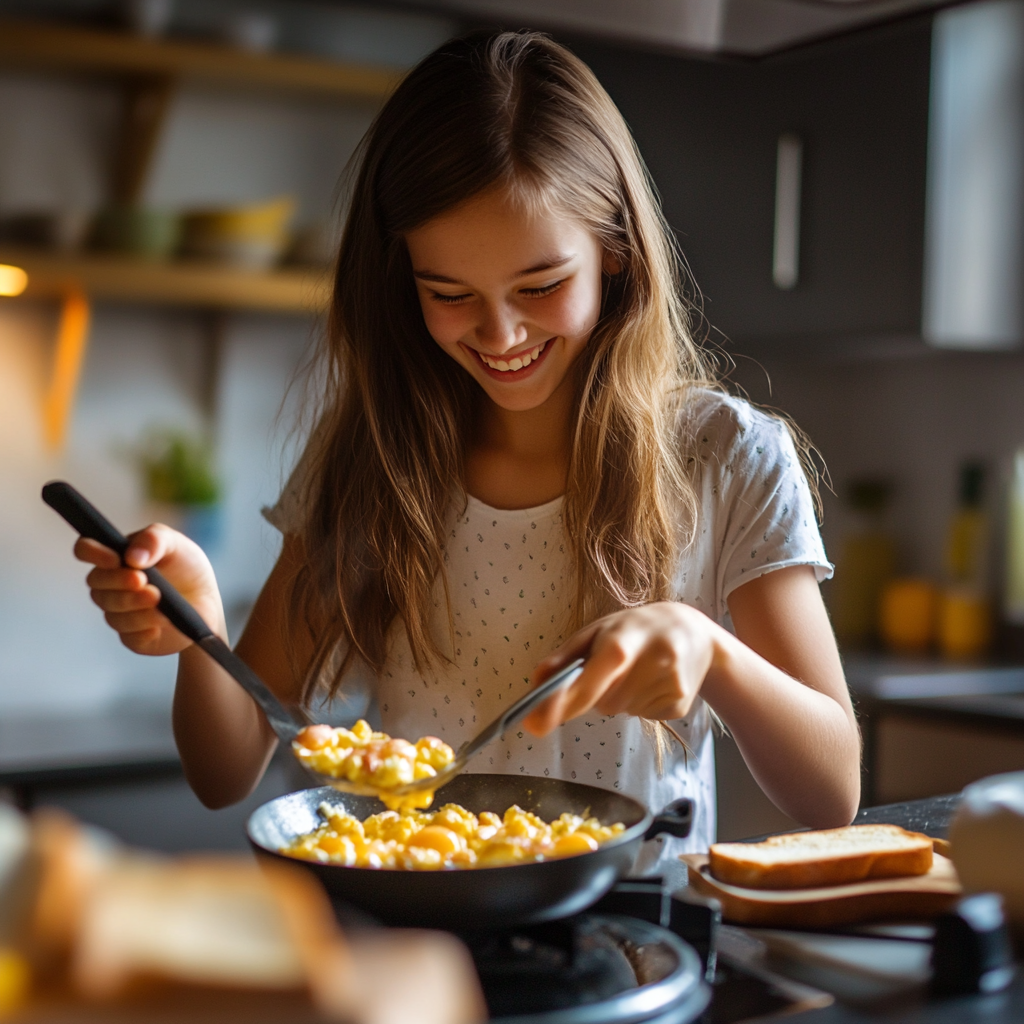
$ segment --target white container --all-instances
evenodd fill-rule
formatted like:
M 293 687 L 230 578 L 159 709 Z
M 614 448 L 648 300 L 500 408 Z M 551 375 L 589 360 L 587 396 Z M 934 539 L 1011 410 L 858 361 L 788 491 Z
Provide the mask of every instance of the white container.
M 951 856 L 966 893 L 996 892 L 1002 895 L 1009 920 L 1018 928 L 1024 929 L 1024 771 L 991 776 L 967 786 L 950 827 Z
M 1024 0 L 985 0 L 942 10 L 934 19 L 927 168 L 926 217 L 922 331 L 925 340 L 935 346 L 957 349 L 1002 349 L 1018 347 L 1024 340 L 1024 168 Z

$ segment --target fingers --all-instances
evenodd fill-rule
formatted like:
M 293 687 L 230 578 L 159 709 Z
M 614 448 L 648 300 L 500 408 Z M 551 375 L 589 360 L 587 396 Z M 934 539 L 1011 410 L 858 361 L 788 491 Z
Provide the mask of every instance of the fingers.
M 107 623 L 116 631 L 125 646 L 138 653 L 154 655 L 177 653 L 189 646 L 190 641 L 175 629 L 158 609 L 162 595 L 149 581 L 144 570 L 158 567 L 166 577 L 206 620 L 219 623 L 223 633 L 223 611 L 212 568 L 202 549 L 186 537 L 161 524 L 153 524 L 129 536 L 123 562 L 114 551 L 95 541 L 81 538 L 75 545 L 75 557 L 94 566 L 87 576 L 91 599 L 103 612 Z
M 96 567 L 86 577 L 86 584 L 93 590 L 120 590 L 139 591 L 150 585 L 144 573 L 138 570 L 123 567 L 113 568 L 104 568 Z
M 587 656 L 595 636 L 601 628 L 602 620 L 599 620 L 575 634 L 552 653 L 537 663 L 531 675 L 531 686 L 535 687 L 578 658 Z
M 160 627 L 154 627 L 131 633 L 119 633 L 119 639 L 124 646 L 135 653 L 144 655 L 165 653 L 160 647 L 161 633 Z
M 139 569 L 149 568 L 157 564 L 176 547 L 176 533 L 162 524 L 154 524 L 129 535 L 124 560 L 126 565 Z
M 552 696 L 523 722 L 534 735 L 544 736 L 560 724 L 595 708 L 606 717 L 625 713 L 655 719 L 684 717 L 689 711 L 710 666 L 710 640 L 704 615 L 668 602 L 617 613 L 595 623 L 538 666 L 535 676 L 546 676 L 573 657 L 588 653 L 584 671 L 570 687 Z
M 108 624 L 116 631 L 121 634 L 130 634 L 159 628 L 164 619 L 161 614 L 152 609 L 140 609 L 140 610 L 120 612 L 105 612 L 104 617 Z
M 121 559 L 114 551 L 94 540 L 81 537 L 76 541 L 73 550 L 74 556 L 81 561 L 106 568 L 114 568 L 121 565 Z
M 125 587 L 105 588 L 91 587 L 90 596 L 93 602 L 105 612 L 118 613 L 154 609 L 160 601 L 160 596 L 155 587 L 148 585 L 137 589 Z
M 175 549 L 175 532 L 160 524 L 153 524 L 128 536 L 128 544 L 123 561 L 116 552 L 92 539 L 80 537 L 74 547 L 74 556 L 80 560 L 104 569 L 112 569 L 125 565 L 132 568 L 145 569 L 154 566 Z
M 552 662 L 550 670 L 544 673 L 544 679 L 564 664 L 583 654 L 588 654 L 583 672 L 574 683 L 549 698 L 524 720 L 524 725 L 536 735 L 543 736 L 563 722 L 583 713 L 595 704 L 629 667 L 636 653 L 630 649 L 641 646 L 639 637 L 630 638 L 628 626 L 625 630 L 615 623 L 617 616 L 611 616 L 592 625 L 570 640 L 568 644 L 538 666 L 538 672 Z

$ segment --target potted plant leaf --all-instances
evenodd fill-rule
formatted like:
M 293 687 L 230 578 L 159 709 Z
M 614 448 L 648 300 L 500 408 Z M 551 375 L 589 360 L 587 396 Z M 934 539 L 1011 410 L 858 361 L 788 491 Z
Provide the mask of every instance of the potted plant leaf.
M 187 535 L 209 553 L 219 544 L 222 526 L 221 504 L 222 488 L 215 467 L 213 447 L 207 438 L 176 429 L 151 430 L 146 440 L 136 453 L 151 519 L 165 524 Z

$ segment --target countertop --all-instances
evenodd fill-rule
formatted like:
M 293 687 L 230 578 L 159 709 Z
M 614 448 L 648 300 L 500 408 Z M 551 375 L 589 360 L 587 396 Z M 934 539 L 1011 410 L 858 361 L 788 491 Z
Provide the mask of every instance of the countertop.
M 930 659 L 897 658 L 890 656 L 855 655 L 846 658 L 845 667 L 848 682 L 858 706 L 869 715 L 882 713 L 909 714 L 938 719 L 953 719 L 958 723 L 1020 732 L 1024 725 L 1024 665 L 958 665 Z
M 180 771 L 180 763 L 172 731 L 170 705 L 140 702 L 127 702 L 78 714 L 7 716 L 0 718 L 0 785 L 13 788 L 69 782 L 81 782 Z
M 1018 1024 L 1024 1021 L 1024 973 L 1020 972 L 1008 990 L 991 995 L 922 1000 L 907 1000 L 900 1005 L 864 1010 L 837 1002 L 826 1008 L 806 1011 L 788 1018 L 801 1024 L 934 1024 Z M 858 814 L 856 823 L 893 823 L 914 831 L 921 831 L 938 838 L 946 838 L 949 825 L 960 798 L 956 794 L 865 809 Z
M 180 764 L 172 732 L 170 707 L 159 704 L 128 702 L 77 714 L 6 716 L 0 719 L 0 786 L 16 787 L 65 782 L 78 782 L 179 771 Z

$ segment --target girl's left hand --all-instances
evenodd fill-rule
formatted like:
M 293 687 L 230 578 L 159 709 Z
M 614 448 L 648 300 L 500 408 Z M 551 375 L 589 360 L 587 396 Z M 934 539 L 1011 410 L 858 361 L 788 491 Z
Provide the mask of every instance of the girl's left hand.
M 547 700 L 523 721 L 526 727 L 537 736 L 544 736 L 562 723 L 594 708 L 606 717 L 624 713 L 655 720 L 670 720 L 686 717 L 719 651 L 715 635 L 721 628 L 699 610 L 678 602 L 660 602 L 613 613 L 584 628 L 536 666 L 531 679 L 534 686 L 577 657 L 586 656 L 584 671 L 572 685 Z

